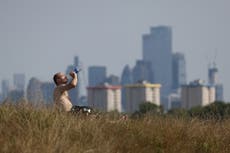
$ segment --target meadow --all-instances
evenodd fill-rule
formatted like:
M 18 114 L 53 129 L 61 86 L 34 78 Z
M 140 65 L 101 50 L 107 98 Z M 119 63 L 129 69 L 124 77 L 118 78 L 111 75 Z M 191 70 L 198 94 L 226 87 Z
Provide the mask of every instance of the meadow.
M 3 153 L 230 153 L 230 119 L 218 120 L 211 119 L 205 120 L 194 118 L 175 117 L 167 115 L 149 115 L 139 118 L 134 118 L 122 119 L 120 114 L 116 113 L 105 113 L 95 116 L 74 115 L 56 111 L 51 108 L 40 106 L 33 106 L 29 104 L 19 103 L 21 104 L 0 104 L 0 152 Z

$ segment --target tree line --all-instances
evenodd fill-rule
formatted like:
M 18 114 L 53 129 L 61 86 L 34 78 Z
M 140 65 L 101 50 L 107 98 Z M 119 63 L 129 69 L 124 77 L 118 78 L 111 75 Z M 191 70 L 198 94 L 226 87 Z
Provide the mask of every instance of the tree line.
M 202 119 L 225 119 L 230 117 L 230 103 L 226 103 L 222 101 L 217 101 L 213 103 L 206 106 L 197 106 L 192 108 L 188 110 L 182 108 L 172 109 L 170 110 L 166 113 L 164 113 L 163 108 L 162 106 L 158 106 L 154 104 L 149 102 L 145 102 L 139 105 L 139 110 L 133 113 L 132 116 L 133 117 L 139 117 L 147 115 L 166 115 L 178 117 L 194 117 Z

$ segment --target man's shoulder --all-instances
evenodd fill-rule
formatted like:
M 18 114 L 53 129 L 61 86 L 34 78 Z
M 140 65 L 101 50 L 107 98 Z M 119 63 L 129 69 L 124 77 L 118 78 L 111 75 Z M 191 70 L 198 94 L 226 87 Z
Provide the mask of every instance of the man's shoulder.
M 63 90 L 65 90 L 66 86 L 66 84 L 62 84 L 57 86 L 53 89 L 56 91 Z

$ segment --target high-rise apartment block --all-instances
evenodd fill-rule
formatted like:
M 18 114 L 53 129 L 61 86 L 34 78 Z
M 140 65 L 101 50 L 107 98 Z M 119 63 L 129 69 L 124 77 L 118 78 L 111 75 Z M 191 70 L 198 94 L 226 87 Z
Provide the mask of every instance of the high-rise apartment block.
M 188 85 L 183 85 L 182 87 L 181 94 L 182 108 L 189 109 L 196 106 L 205 106 L 214 102 L 215 100 L 215 88 L 214 86 L 204 85 L 204 82 L 201 80 L 194 80 L 196 81 L 192 82 Z
M 88 105 L 99 110 L 107 112 L 107 111 L 111 111 L 116 110 L 120 112 L 121 112 L 121 86 L 114 86 L 106 83 L 102 85 L 92 86 L 87 88 L 88 94 Z
M 143 35 L 143 60 L 151 63 L 152 70 L 153 74 L 153 78 L 152 76 L 153 82 L 151 83 L 160 83 L 162 86 L 161 91 L 161 95 L 162 97 L 166 97 L 170 94 L 172 86 L 172 32 L 171 27 L 167 26 L 159 26 L 157 27 L 152 27 L 151 30 L 150 34 L 147 34 Z
M 161 85 L 159 84 L 151 84 L 145 81 L 143 81 L 135 84 L 125 85 L 126 108 L 126 112 L 131 113 L 136 111 L 139 110 L 139 106 L 141 103 L 148 102 L 155 104 L 159 106 L 160 104 L 160 89 Z
M 88 76 L 89 86 L 95 86 L 102 83 L 106 80 L 106 67 L 104 66 L 92 66 L 88 68 Z

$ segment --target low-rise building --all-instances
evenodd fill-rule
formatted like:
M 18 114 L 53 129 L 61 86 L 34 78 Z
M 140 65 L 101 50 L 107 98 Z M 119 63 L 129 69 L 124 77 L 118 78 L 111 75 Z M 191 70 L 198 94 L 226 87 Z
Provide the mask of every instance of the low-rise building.
M 121 112 L 121 86 L 117 85 L 116 86 L 112 85 L 107 84 L 109 83 L 103 83 L 105 84 L 94 86 L 88 87 L 87 90 L 88 102 L 89 106 L 102 111 L 110 111 L 117 110 L 117 111 Z
M 203 84 L 205 83 L 201 80 L 196 80 L 187 85 L 183 85 L 182 88 L 181 94 L 182 108 L 189 109 L 196 106 L 205 106 L 214 102 L 215 100 L 215 87 L 213 86 Z
M 131 113 L 136 111 L 139 110 L 139 106 L 141 103 L 148 102 L 155 104 L 159 106 L 160 106 L 160 89 L 161 85 L 159 84 L 151 84 L 145 81 L 142 81 L 135 84 L 125 85 L 125 89 L 126 105 L 126 112 Z

